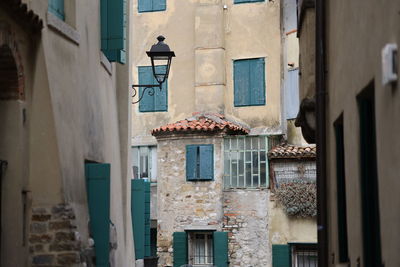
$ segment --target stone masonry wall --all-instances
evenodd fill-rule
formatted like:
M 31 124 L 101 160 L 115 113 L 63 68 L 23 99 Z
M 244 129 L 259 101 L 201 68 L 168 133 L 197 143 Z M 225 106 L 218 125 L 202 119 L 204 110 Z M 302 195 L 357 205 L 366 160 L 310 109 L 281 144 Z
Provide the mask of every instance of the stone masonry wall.
M 228 231 L 230 267 L 266 267 L 271 266 L 271 254 L 269 240 L 268 221 L 269 211 L 268 213 L 269 190 L 233 190 L 231 191 L 224 191 L 223 199 L 224 203 L 223 231 Z
M 158 267 L 173 266 L 173 251 L 172 244 L 174 232 L 182 232 L 186 230 L 221 230 L 222 222 L 222 176 L 223 172 L 222 151 L 222 137 L 218 136 L 213 137 L 201 136 L 191 137 L 186 136 L 178 138 L 158 139 L 158 172 L 159 174 L 157 187 L 158 193 L 158 232 L 157 243 L 159 260 Z M 186 181 L 186 145 L 191 144 L 214 144 L 214 181 L 202 181 L 196 182 L 190 181 Z
M 32 211 L 29 236 L 28 240 L 30 255 L 30 266 L 50 266 L 54 267 L 65 266 L 80 266 L 81 260 L 80 251 L 81 253 L 81 243 L 79 240 L 74 222 L 75 218 L 74 212 L 70 206 L 65 204 L 60 204 L 55 206 L 46 208 L 42 207 L 34 207 Z

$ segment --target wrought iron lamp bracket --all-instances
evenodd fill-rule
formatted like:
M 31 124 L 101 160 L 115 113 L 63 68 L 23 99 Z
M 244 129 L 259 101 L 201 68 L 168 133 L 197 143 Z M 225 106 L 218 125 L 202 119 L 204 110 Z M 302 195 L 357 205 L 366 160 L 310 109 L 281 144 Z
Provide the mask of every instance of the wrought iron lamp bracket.
M 144 96 L 146 92 L 147 91 L 147 93 L 149 96 L 153 96 L 155 92 L 155 90 L 154 88 L 158 87 L 160 90 L 161 92 L 162 88 L 162 83 L 158 83 L 160 84 L 150 85 L 132 85 L 133 93 L 132 98 L 134 98 L 139 93 L 137 89 L 135 88 L 144 88 L 141 95 L 139 95 L 139 97 L 137 101 L 133 101 L 132 104 L 136 104 L 140 102 Z M 147 89 L 148 89 L 149 89 L 148 92 Z

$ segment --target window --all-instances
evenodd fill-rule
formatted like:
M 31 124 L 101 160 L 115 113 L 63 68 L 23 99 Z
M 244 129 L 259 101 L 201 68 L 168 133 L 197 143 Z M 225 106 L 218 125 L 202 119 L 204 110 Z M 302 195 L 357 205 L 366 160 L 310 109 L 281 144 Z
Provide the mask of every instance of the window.
M 246 106 L 250 106 L 265 105 L 265 69 L 264 58 L 256 58 L 258 59 L 235 60 L 234 63 L 234 107 Z
M 138 146 L 136 147 L 132 147 L 132 155 L 133 177 L 135 179 L 147 179 L 153 182 L 157 181 L 157 146 Z
M 138 0 L 138 10 L 140 13 L 143 12 L 166 11 L 166 0 Z
M 214 172 L 213 147 L 214 146 L 210 144 L 205 145 L 186 145 L 186 176 L 188 181 L 205 180 L 213 180 Z
M 126 5 L 126 0 L 100 0 L 101 22 L 101 49 L 104 54 L 110 62 L 118 62 L 124 64 L 126 61 L 126 26 L 127 22 Z
M 186 264 L 191 264 L 192 266 L 201 267 L 215 266 L 222 267 L 228 267 L 228 232 L 212 232 L 197 230 L 199 231 L 179 232 L 175 232 L 173 235 L 173 255 L 174 265 L 179 267 Z
M 64 5 L 64 0 L 49 0 L 48 3 L 48 11 L 50 12 L 59 18 L 59 19 L 64 20 L 65 20 Z
M 268 163 L 267 158 L 268 144 L 268 140 L 267 136 L 241 137 L 229 137 L 224 139 L 224 182 L 225 188 L 251 188 L 268 187 Z
M 259 2 L 263 2 L 266 0 L 234 0 L 234 4 L 245 3 Z
M 142 99 L 139 103 L 139 112 L 159 112 L 168 110 L 168 84 L 167 79 L 162 85 L 162 91 L 157 87 L 151 89 L 147 89 L 144 94 Z M 142 66 L 138 68 L 139 80 L 139 84 L 144 85 L 153 85 L 158 84 L 157 80 L 154 77 L 153 72 L 151 66 Z M 164 65 L 162 66 L 155 66 L 156 72 L 164 70 L 168 67 Z M 139 95 L 142 95 L 145 88 L 141 87 L 139 89 Z
M 317 267 L 318 265 L 317 248 L 316 244 L 272 244 L 272 266 L 275 267 Z

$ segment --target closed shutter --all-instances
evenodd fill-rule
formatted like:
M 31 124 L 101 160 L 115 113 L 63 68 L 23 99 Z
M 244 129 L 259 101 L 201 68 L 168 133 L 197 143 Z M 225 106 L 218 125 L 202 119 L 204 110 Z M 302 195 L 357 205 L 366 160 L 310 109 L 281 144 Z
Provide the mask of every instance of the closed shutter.
M 259 2 L 263 2 L 266 0 L 234 0 L 234 4 L 244 3 Z
M 144 185 L 145 193 L 145 217 L 144 215 L 145 223 L 145 257 L 149 257 L 151 256 L 151 252 L 150 239 L 151 238 L 150 233 L 150 196 L 150 182 L 146 181 L 145 181 Z
M 197 179 L 196 171 L 197 165 L 196 167 L 197 161 L 197 145 L 187 145 L 186 148 L 186 177 L 188 181 Z
M 237 60 L 239 61 L 234 61 L 234 106 L 245 106 L 250 104 L 250 94 L 249 65 L 249 61 L 247 60 Z
M 265 67 L 264 58 L 260 58 L 258 59 L 254 59 L 250 61 L 250 85 L 249 87 L 250 91 L 249 93 L 251 97 L 250 104 L 253 105 L 265 105 Z
M 162 11 L 166 10 L 166 0 L 152 0 L 153 2 L 153 11 Z
M 101 48 L 104 54 L 105 54 L 109 61 L 113 62 L 126 63 L 126 25 L 127 21 L 126 4 L 126 0 L 101 0 L 101 36 Z
M 173 262 L 173 267 L 180 267 L 180 266 L 188 263 L 188 257 L 187 240 L 187 236 L 186 232 L 174 232 L 173 235 L 173 258 L 174 264 Z
M 110 164 L 105 164 L 89 163 L 85 165 L 85 170 L 87 193 L 90 222 L 90 234 L 93 238 L 95 243 L 96 266 L 105 267 L 109 265 L 109 253 L 110 219 Z
M 214 255 L 214 265 L 217 267 L 228 267 L 229 265 L 228 250 L 228 233 L 226 232 L 214 232 L 213 235 L 213 239 L 214 245 L 213 243 Z
M 138 3 L 138 11 L 141 12 L 148 12 L 153 10 L 153 1 L 151 0 L 139 0 Z
M 142 100 L 139 103 L 139 111 L 142 112 L 150 112 L 154 111 L 154 102 L 155 94 L 152 95 L 148 94 L 149 90 L 153 90 L 151 89 L 146 89 L 140 86 L 139 91 L 139 96 L 143 96 Z M 139 84 L 146 85 L 148 85 L 153 84 L 154 78 L 153 76 L 151 67 L 145 66 L 143 67 L 138 67 L 139 80 Z M 154 88 L 154 90 L 158 90 L 158 88 Z
M 131 180 L 131 212 L 133 227 L 133 232 L 135 252 L 135 259 L 143 259 L 145 255 L 145 184 L 144 180 L 140 179 Z
M 205 180 L 213 180 L 214 172 L 213 148 L 213 145 L 200 145 L 200 177 L 198 178 Z
M 291 259 L 290 246 L 285 244 L 286 245 L 272 245 L 272 266 L 275 267 L 291 267 Z
M 289 70 L 287 73 L 287 77 L 285 83 L 285 99 L 286 115 L 286 119 L 295 119 L 299 110 L 299 70 L 297 69 L 292 69 L 294 70 Z
M 162 84 L 162 90 L 156 87 L 155 90 L 155 111 L 167 111 L 168 109 L 168 104 L 167 106 L 168 100 L 167 93 L 168 89 L 168 85 L 167 80 Z M 164 66 L 157 66 L 155 67 L 156 73 L 165 72 L 167 66 L 163 65 Z M 150 70 L 153 80 L 152 84 L 158 84 L 157 80 L 155 79 L 153 74 L 152 73 L 152 69 L 150 66 Z
M 50 12 L 62 20 L 65 20 L 64 5 L 64 0 L 49 0 L 48 3 L 48 8 L 49 12 Z

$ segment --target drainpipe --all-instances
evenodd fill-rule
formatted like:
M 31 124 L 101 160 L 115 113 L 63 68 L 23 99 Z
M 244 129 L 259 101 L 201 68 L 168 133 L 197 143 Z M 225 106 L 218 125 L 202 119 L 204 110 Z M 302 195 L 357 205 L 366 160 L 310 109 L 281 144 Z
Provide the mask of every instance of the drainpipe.
M 317 156 L 317 205 L 318 243 L 318 266 L 324 267 L 328 266 L 328 233 L 327 216 L 328 212 L 327 207 L 327 195 L 326 150 L 326 83 L 325 76 L 326 72 L 325 63 L 326 57 L 325 47 L 326 49 L 325 36 L 325 0 L 316 0 L 316 113 L 317 129 L 316 134 Z

